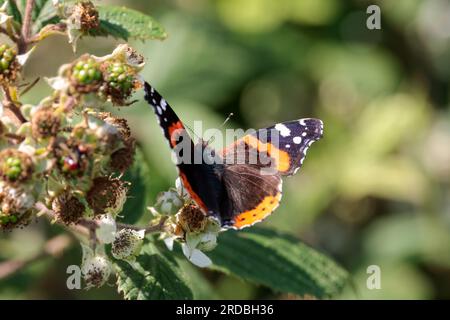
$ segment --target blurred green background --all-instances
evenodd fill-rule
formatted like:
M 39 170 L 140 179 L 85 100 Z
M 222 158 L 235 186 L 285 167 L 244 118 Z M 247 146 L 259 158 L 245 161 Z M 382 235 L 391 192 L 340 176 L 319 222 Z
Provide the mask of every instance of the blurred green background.
M 433 299 L 450 297 L 450 46 L 450 2 L 446 0 L 349 1 L 327 0 L 138 0 L 129 1 L 118 0 L 98 2 L 125 5 L 152 15 L 162 23 L 169 35 L 166 41 L 130 42 L 148 61 L 143 76 L 164 95 L 188 126 L 195 120 L 204 120 L 204 128 L 219 127 L 231 111 L 235 115 L 225 128 L 258 128 L 282 121 L 315 116 L 325 121 L 325 137 L 311 148 L 304 166 L 296 176 L 285 179 L 283 203 L 262 225 L 291 233 L 318 249 L 329 254 L 350 271 L 355 290 L 350 285 L 338 298 Z M 81 249 L 75 245 L 61 257 L 41 260 L 0 282 L 0 298 L 96 298 L 120 298 L 113 285 L 97 290 L 67 290 L 65 268 L 81 261 Z M 168 149 L 151 109 L 142 102 L 143 92 L 135 95 L 141 102 L 114 112 L 129 119 L 134 134 L 142 145 L 150 165 L 151 201 L 161 191 L 173 186 L 177 174 Z M 64 37 L 50 37 L 41 43 L 26 68 L 27 79 L 55 75 L 59 66 L 86 52 L 101 55 L 111 52 L 118 40 L 82 38 L 77 54 L 73 54 Z M 41 221 L 24 229 L 0 236 L 0 260 L 32 256 L 41 249 L 46 239 L 62 230 Z M 244 299 L 289 297 L 210 271 L 202 271 L 217 297 Z M 367 30 L 365 10 L 370 3 L 381 6 L 382 30 Z M 378 265 L 381 269 L 381 290 L 368 290 L 366 286 L 368 265 Z M 24 99 L 34 104 L 51 91 L 42 80 Z

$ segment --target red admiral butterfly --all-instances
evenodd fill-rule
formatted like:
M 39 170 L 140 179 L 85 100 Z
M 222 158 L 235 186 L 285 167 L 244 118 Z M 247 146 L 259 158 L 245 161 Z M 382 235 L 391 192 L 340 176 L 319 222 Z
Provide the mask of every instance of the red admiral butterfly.
M 216 161 L 212 162 L 203 160 L 198 163 L 194 161 L 178 161 L 177 165 L 183 185 L 191 197 L 205 213 L 218 219 L 224 228 L 240 229 L 254 224 L 261 221 L 271 214 L 279 205 L 282 194 L 282 176 L 294 175 L 304 161 L 307 149 L 323 136 L 323 123 L 320 119 L 307 118 L 277 124 L 274 126 L 258 130 L 239 139 L 219 152 L 209 149 Z M 203 143 L 194 144 L 183 125 L 181 121 L 166 101 L 158 92 L 145 82 L 145 98 L 153 107 L 164 134 L 173 150 L 184 140 L 188 142 L 190 159 L 195 156 L 195 152 L 207 150 L 208 146 Z M 177 156 L 183 156 L 182 150 Z M 271 161 L 264 161 L 265 156 Z

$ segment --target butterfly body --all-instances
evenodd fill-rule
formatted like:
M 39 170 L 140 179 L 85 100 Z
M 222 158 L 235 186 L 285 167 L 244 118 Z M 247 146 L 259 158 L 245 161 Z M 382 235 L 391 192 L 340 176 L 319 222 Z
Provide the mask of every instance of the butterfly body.
M 176 156 L 179 174 L 185 188 L 190 196 L 205 213 L 218 219 L 223 228 L 230 228 L 239 229 L 250 226 L 262 220 L 271 214 L 279 205 L 282 194 L 282 176 L 294 175 L 301 166 L 307 151 L 311 144 L 321 138 L 323 133 L 323 124 L 321 120 L 309 118 L 285 122 L 271 127 L 255 131 L 237 140 L 223 150 L 213 150 L 203 142 L 194 144 L 181 121 L 166 101 L 156 90 L 146 83 L 145 88 L 145 98 L 153 107 L 158 120 L 164 134 Z

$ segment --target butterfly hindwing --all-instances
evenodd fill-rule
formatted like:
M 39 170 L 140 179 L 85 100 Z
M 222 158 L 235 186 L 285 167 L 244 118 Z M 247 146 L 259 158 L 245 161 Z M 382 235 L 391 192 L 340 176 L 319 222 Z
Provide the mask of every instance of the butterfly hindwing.
M 255 164 L 272 170 L 282 175 L 293 175 L 301 167 L 306 156 L 306 153 L 311 144 L 321 138 L 323 134 L 323 125 L 322 120 L 311 118 L 297 120 L 280 123 L 270 127 L 256 131 L 241 138 L 223 150 L 222 154 L 228 163 L 249 164 Z
M 280 202 L 282 194 L 282 181 L 280 175 L 261 175 L 260 167 L 256 165 L 238 165 L 233 165 L 225 166 L 222 175 L 222 180 L 227 193 L 226 206 L 222 208 L 222 222 L 224 227 L 239 229 L 250 226 L 264 219 L 272 213 L 278 206 Z

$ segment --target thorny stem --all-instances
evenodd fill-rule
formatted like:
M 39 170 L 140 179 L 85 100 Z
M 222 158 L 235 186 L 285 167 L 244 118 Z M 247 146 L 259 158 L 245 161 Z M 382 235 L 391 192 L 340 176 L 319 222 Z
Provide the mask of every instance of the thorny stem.
M 164 216 L 162 217 L 161 217 L 158 223 L 154 225 L 149 226 L 145 228 L 145 234 L 151 233 L 164 231 L 164 225 L 168 218 L 168 216 Z M 121 229 L 127 228 L 128 229 L 136 230 L 140 230 L 144 229 L 144 228 L 137 226 L 128 224 L 118 223 L 117 222 L 117 226 Z
M 31 32 L 32 18 L 32 13 L 34 8 L 35 2 L 35 0 L 27 0 L 26 6 L 25 9 L 24 19 L 22 27 L 22 31 L 20 39 L 18 46 L 19 54 L 25 53 L 27 49 Z

